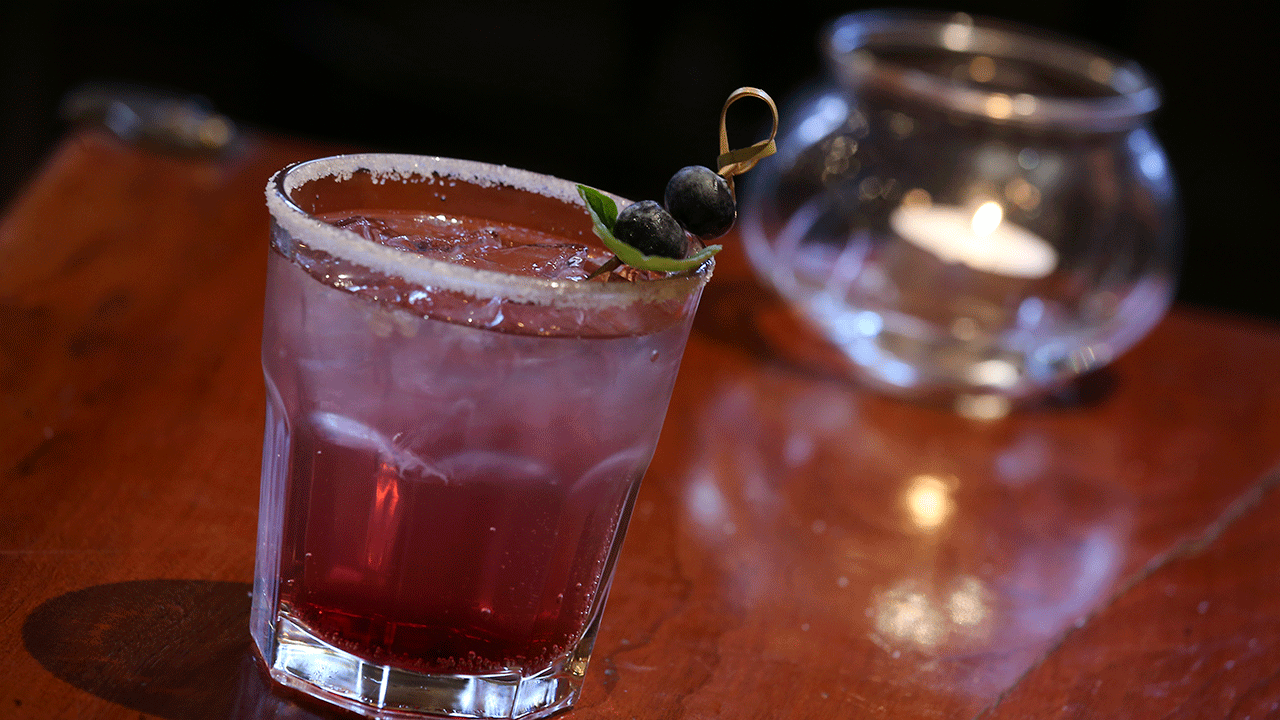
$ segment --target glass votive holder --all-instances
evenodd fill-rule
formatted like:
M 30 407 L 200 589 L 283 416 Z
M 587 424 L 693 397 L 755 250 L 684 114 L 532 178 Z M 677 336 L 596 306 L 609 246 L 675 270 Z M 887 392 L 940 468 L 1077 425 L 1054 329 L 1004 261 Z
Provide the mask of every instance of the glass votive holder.
M 741 227 L 748 255 L 758 273 L 847 355 L 859 377 L 876 388 L 910 398 L 951 400 L 964 409 L 976 398 L 999 398 L 976 414 L 995 414 L 1015 401 L 1044 395 L 1113 360 L 1147 333 L 1169 308 L 1176 282 L 1179 235 L 1177 192 L 1168 162 L 1148 123 L 1161 100 L 1152 79 L 1136 64 L 1084 45 L 1021 26 L 966 15 L 903 11 L 870 11 L 845 16 L 831 25 L 823 38 L 831 75 L 784 109 L 778 154 L 759 165 L 744 190 Z

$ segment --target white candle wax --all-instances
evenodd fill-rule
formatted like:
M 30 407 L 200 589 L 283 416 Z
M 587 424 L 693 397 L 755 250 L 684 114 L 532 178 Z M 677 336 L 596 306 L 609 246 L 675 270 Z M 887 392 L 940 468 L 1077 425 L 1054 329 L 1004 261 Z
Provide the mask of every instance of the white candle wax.
M 986 202 L 975 210 L 946 206 L 910 205 L 899 206 L 890 216 L 890 226 L 902 238 L 950 263 L 962 263 L 976 270 L 1017 278 L 1036 279 L 1050 274 L 1057 265 L 1057 254 L 1047 241 L 1021 226 L 1003 221 L 1003 213 L 998 203 Z

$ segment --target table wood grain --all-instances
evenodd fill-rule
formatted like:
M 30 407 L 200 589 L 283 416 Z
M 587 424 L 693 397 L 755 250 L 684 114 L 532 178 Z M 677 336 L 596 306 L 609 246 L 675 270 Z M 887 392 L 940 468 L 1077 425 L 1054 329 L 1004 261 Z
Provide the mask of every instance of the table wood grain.
M 1280 718 L 1280 470 L 1280 328 L 1260 321 L 1177 307 L 1137 348 L 1069 396 L 987 423 L 866 393 L 851 382 L 837 354 L 756 283 L 732 241 L 704 297 L 655 459 L 641 490 L 581 701 L 565 717 L 587 720 L 742 718 Z M 0 718 L 337 718 L 343 714 L 270 688 L 251 659 L 247 629 L 264 406 L 258 354 L 268 223 L 261 193 L 268 175 L 289 162 L 328 153 L 331 147 L 255 134 L 224 158 L 165 157 L 86 130 L 69 135 L 4 213 L 0 234 L 0 643 Z

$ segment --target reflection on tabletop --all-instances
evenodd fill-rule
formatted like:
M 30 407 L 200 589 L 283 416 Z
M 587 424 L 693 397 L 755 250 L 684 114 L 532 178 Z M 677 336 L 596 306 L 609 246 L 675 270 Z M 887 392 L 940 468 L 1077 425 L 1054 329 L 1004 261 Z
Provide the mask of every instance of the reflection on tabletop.
M 917 668 L 914 681 L 928 686 L 944 679 L 983 697 L 1008 685 L 1063 631 L 1104 598 L 1122 568 L 1133 498 L 1123 483 L 1114 482 L 1138 451 L 1105 429 L 1081 427 L 1070 433 L 1050 433 L 1034 427 L 986 428 L 958 418 L 938 416 L 929 435 L 921 436 L 917 410 L 848 391 L 841 383 L 813 383 L 785 372 L 768 372 L 710 386 L 690 444 L 694 448 L 680 488 L 684 521 L 711 563 L 724 598 L 778 621 L 770 636 L 770 655 L 803 652 L 805 634 L 845 640 L 841 645 L 861 655 L 873 644 L 887 663 L 906 655 Z

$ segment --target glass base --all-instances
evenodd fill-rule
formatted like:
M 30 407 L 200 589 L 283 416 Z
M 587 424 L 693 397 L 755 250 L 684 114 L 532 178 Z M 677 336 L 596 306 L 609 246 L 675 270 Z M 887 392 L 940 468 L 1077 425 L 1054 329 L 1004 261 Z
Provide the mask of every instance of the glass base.
M 285 686 L 362 715 L 381 720 L 403 720 L 426 717 L 531 719 L 547 717 L 572 705 L 580 692 L 595 633 L 591 631 L 573 651 L 540 671 L 525 674 L 515 671 L 482 675 L 456 674 L 422 674 L 366 661 L 326 643 L 290 617 L 281 614 L 277 619 L 271 647 L 258 647 L 272 679 Z

